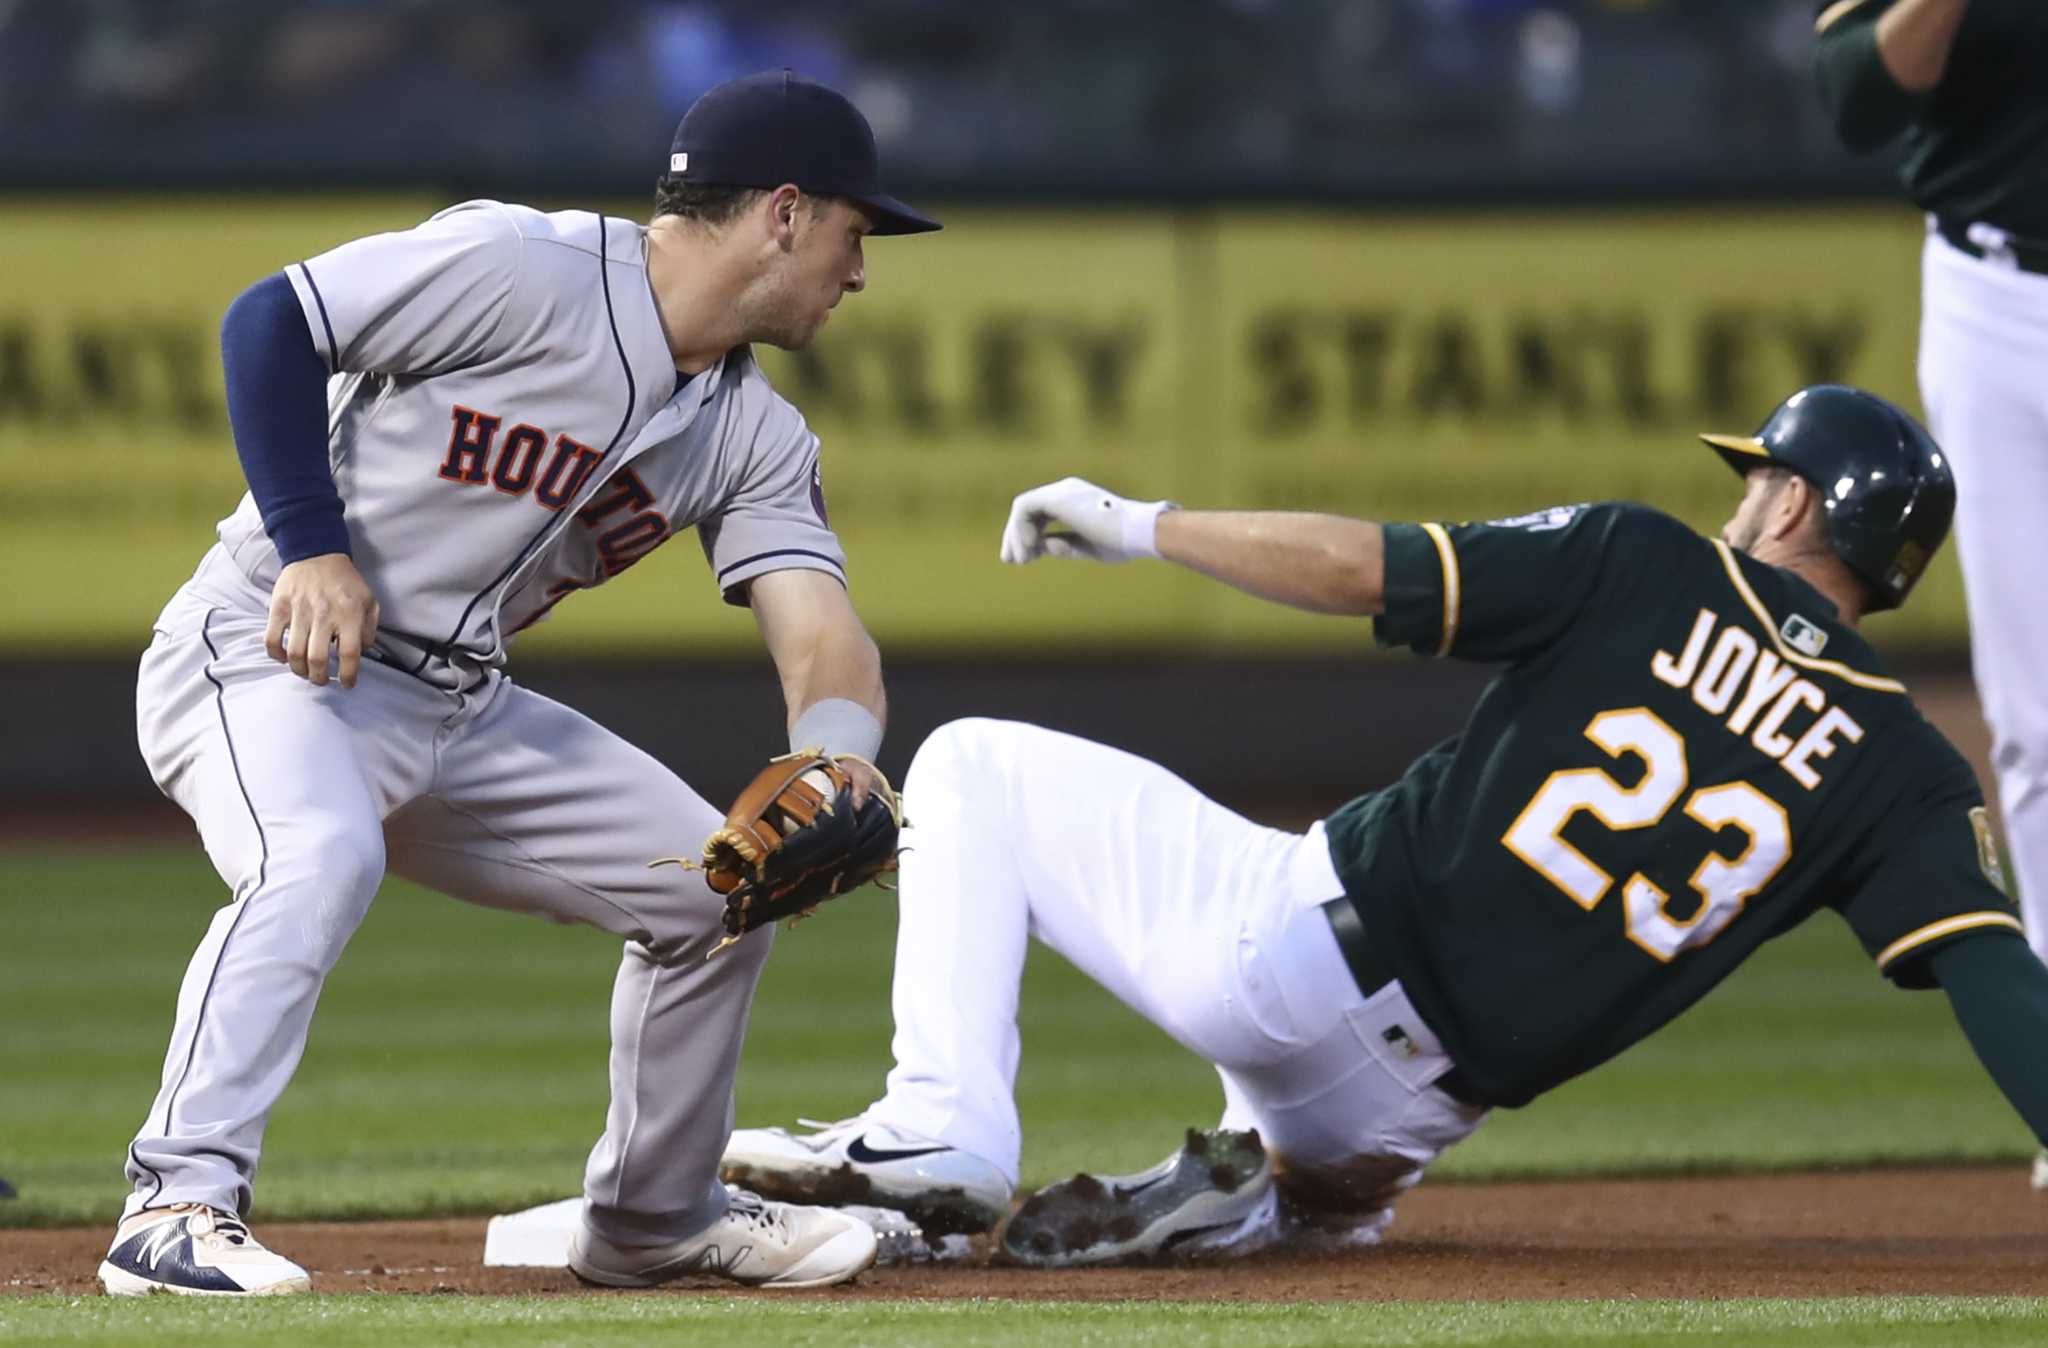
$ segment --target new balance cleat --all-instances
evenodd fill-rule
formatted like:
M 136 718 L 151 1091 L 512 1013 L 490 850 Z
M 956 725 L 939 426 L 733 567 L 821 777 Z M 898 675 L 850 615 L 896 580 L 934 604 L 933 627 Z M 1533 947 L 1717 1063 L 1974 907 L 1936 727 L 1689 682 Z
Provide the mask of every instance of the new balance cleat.
M 1156 1257 L 1246 1253 L 1264 1242 L 1277 1225 L 1278 1208 L 1272 1166 L 1256 1131 L 1188 1130 L 1185 1147 L 1150 1170 L 1127 1176 L 1078 1175 L 1040 1190 L 1024 1202 L 1002 1231 L 998 1256 L 1003 1262 L 1042 1268 L 1059 1268 Z
M 941 1142 L 858 1117 L 832 1124 L 800 1119 L 799 1124 L 814 1131 L 799 1135 L 779 1127 L 736 1130 L 732 1135 L 721 1162 L 721 1176 L 727 1181 L 784 1201 L 836 1205 L 868 1205 L 901 1211 L 913 1218 L 926 1237 L 976 1233 L 992 1228 L 1008 1208 L 1013 1187 L 993 1163 Z
M 583 1225 L 572 1235 L 567 1262 L 572 1272 L 585 1282 L 610 1287 L 651 1287 L 693 1274 L 717 1276 L 750 1286 L 781 1288 L 821 1287 L 849 1281 L 876 1263 L 878 1238 L 872 1228 L 855 1218 L 828 1209 L 771 1202 L 745 1191 L 733 1191 L 727 1212 L 707 1230 L 684 1240 L 649 1247 L 616 1245 Z
M 194 1296 L 234 1296 L 291 1294 L 311 1291 L 310 1277 L 304 1269 L 258 1243 L 245 1224 L 233 1213 L 195 1203 L 145 1210 L 123 1221 L 97 1273 L 108 1295 L 135 1296 L 158 1292 Z

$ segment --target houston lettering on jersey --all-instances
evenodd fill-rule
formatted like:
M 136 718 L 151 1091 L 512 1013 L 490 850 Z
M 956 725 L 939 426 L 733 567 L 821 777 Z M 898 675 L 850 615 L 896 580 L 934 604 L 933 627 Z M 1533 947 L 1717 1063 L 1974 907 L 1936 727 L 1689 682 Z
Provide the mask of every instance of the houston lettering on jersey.
M 548 510 L 559 511 L 573 499 L 604 454 L 565 435 L 553 436 L 553 453 L 542 466 L 551 439 L 547 431 L 523 422 L 498 439 L 504 418 L 458 405 L 452 408 L 452 428 L 447 453 L 437 475 L 445 481 L 472 486 L 490 485 L 506 495 L 523 496 L 531 492 L 535 501 Z
M 587 529 L 602 530 L 597 537 L 597 546 L 605 577 L 615 576 L 659 545 L 672 531 L 668 517 L 654 508 L 656 497 L 631 468 L 621 469 L 576 515 L 578 522 Z
M 1700 608 L 1686 643 L 1677 657 L 1659 649 L 1651 659 L 1652 675 L 1673 688 L 1690 688 L 1694 703 L 1714 717 L 1726 713 L 1725 728 L 1733 734 L 1748 736 L 1752 746 L 1781 765 L 1804 789 L 1812 790 L 1822 782 L 1814 761 L 1833 756 L 1840 742 L 1856 743 L 1864 737 L 1863 727 L 1844 711 L 1831 705 L 1824 692 L 1743 628 L 1729 623 L 1711 608 Z
M 669 517 L 655 508 L 656 497 L 639 476 L 629 467 L 620 469 L 576 514 L 578 526 L 594 532 L 600 572 L 587 580 L 560 581 L 550 588 L 546 604 L 518 626 L 521 631 L 538 621 L 569 593 L 596 585 L 630 567 L 668 538 L 673 529 Z

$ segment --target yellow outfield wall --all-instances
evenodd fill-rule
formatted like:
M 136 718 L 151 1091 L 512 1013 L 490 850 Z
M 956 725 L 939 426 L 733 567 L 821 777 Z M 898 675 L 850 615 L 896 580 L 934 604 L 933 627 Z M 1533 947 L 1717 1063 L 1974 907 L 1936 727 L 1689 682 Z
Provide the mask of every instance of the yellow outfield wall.
M 1737 496 L 1734 480 L 1692 432 L 1752 429 L 1780 396 L 1804 382 L 1846 379 L 1917 406 L 1912 376 L 1920 222 L 1902 209 L 1727 209 L 1381 214 L 1352 212 L 947 210 L 941 235 L 870 242 L 868 291 L 842 306 L 812 351 L 765 355 L 771 374 L 824 437 L 826 495 L 852 558 L 856 602 L 885 647 L 1032 652 L 1098 646 L 1355 648 L 1367 638 L 1356 625 L 1289 614 L 1164 567 L 1000 566 L 995 550 L 1010 496 L 1026 486 L 1074 472 L 1129 494 L 1200 505 L 1327 509 L 1393 519 L 1494 517 L 1562 501 L 1634 497 L 1714 529 Z M 227 301 L 253 278 L 354 236 L 415 223 L 442 203 L 419 197 L 0 200 L 0 567 L 0 650 L 139 650 L 157 608 L 190 569 L 242 489 L 222 406 L 216 330 Z M 720 605 L 695 540 L 680 540 L 603 588 L 575 596 L 519 643 L 522 650 L 735 650 L 755 642 L 748 616 Z M 1962 639 L 1959 574 L 1944 555 L 1911 608 L 1875 629 L 1886 643 Z

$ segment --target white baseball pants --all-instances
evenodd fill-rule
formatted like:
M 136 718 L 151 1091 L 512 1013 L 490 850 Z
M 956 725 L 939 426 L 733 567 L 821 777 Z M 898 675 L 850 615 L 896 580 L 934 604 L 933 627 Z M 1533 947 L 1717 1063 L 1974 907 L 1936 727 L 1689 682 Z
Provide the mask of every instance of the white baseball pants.
M 1952 461 L 1958 489 L 1957 539 L 1968 600 L 1974 676 L 1994 743 L 1994 766 L 2007 843 L 2031 946 L 2048 960 L 2048 677 L 2048 612 L 2042 601 L 2048 586 L 2048 353 L 2048 278 L 1963 253 L 1931 232 L 1923 252 L 1923 310 L 1919 352 L 1920 387 L 1934 435 Z
M 166 609 L 141 665 L 138 693 L 139 742 L 156 782 L 196 820 L 207 853 L 230 891 L 185 974 L 160 1091 L 128 1154 L 129 1211 L 191 1201 L 248 1213 L 266 1118 L 300 1062 L 319 990 L 366 913 L 387 869 L 462 900 L 594 925 L 626 940 L 612 996 L 611 1109 L 585 1173 L 589 1223 L 609 1240 L 649 1244 L 692 1234 L 721 1216 L 726 1200 L 715 1171 L 732 1123 L 732 1087 L 754 987 L 773 938 L 765 928 L 708 962 L 723 905 L 697 874 L 645 863 L 709 835 L 722 816 L 657 761 L 571 709 L 496 677 L 470 694 L 454 694 L 367 660 L 355 688 L 314 687 L 267 657 L 263 647 L 266 598 L 216 551 Z
M 1029 937 L 1036 937 L 1219 1071 L 1225 1091 L 1224 1127 L 1257 1127 L 1270 1150 L 1295 1170 L 1376 1173 L 1404 1189 L 1441 1150 L 1470 1134 L 1485 1116 L 1431 1086 L 1451 1064 L 1395 982 L 1368 1001 L 1345 965 L 1320 904 L 1342 892 L 1319 823 L 1304 836 L 1259 826 L 1219 806 L 1155 763 L 1111 748 L 1027 724 L 973 718 L 944 725 L 919 748 L 905 781 L 906 829 L 893 995 L 895 1067 L 868 1118 L 946 1142 L 990 1161 L 1017 1183 L 1022 1139 L 1013 1091 L 1019 1058 L 1018 989 Z M 1382 1036 L 1398 1023 L 1421 1051 L 1403 1058 Z

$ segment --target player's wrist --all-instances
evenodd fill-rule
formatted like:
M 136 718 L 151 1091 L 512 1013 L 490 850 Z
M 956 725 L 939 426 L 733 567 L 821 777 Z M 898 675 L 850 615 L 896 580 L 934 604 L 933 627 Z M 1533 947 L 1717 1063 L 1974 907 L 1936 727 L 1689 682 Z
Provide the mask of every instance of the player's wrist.
M 265 522 L 266 531 L 277 550 L 281 566 L 330 554 L 351 555 L 352 544 L 340 499 L 337 495 L 330 503 L 322 502 L 295 512 L 280 515 Z
M 1121 518 L 1121 545 L 1123 553 L 1134 558 L 1160 558 L 1157 535 L 1159 520 L 1165 513 L 1179 508 L 1174 502 L 1165 500 L 1146 502 L 1127 502 Z
M 869 709 L 849 699 L 827 698 L 812 704 L 797 719 L 790 732 L 791 751 L 814 749 L 830 755 L 848 754 L 862 759 L 873 760 L 883 740 L 883 725 Z

